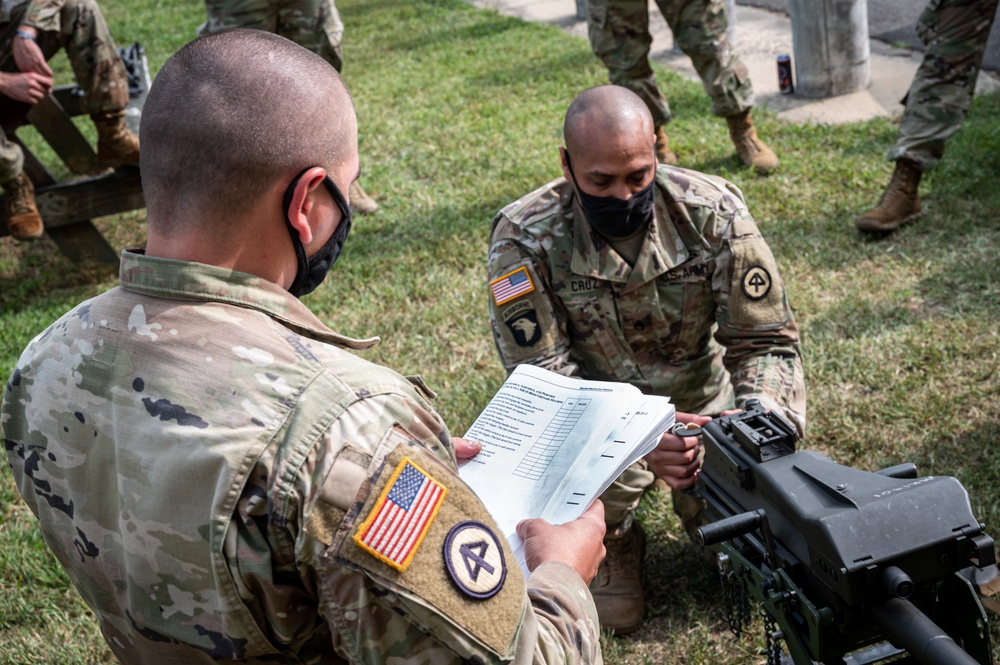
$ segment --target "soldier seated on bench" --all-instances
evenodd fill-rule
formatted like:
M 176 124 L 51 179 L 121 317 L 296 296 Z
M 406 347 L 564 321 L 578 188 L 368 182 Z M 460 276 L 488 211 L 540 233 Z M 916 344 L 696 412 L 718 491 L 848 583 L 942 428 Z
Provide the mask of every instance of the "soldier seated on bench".
M 139 164 L 139 139 L 133 132 L 126 128 L 124 111 L 129 99 L 126 71 L 109 29 L 96 0 L 13 0 L 0 3 L 0 95 L 28 104 L 35 104 L 52 89 L 53 74 L 46 61 L 62 47 L 66 50 L 78 84 L 84 92 L 88 111 L 96 126 L 98 135 L 97 155 L 103 165 Z M 35 203 L 33 183 L 23 171 L 24 157 L 20 147 L 0 132 L 0 183 L 4 191 L 9 234 L 19 240 L 38 238 L 43 234 L 43 224 Z

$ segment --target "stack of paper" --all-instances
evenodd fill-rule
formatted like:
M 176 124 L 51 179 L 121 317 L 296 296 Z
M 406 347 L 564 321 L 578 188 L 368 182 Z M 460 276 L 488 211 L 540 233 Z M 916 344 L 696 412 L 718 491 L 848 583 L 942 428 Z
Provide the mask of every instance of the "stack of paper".
M 566 377 L 531 365 L 518 366 L 464 436 L 483 444 L 483 450 L 474 458 L 460 463 L 460 476 L 478 494 L 507 538 L 524 569 L 520 540 L 516 534 L 516 523 L 527 518 L 541 517 L 556 525 L 578 518 L 624 469 L 654 449 L 663 434 L 674 422 L 674 407 L 667 397 L 645 395 L 630 384 L 584 380 Z

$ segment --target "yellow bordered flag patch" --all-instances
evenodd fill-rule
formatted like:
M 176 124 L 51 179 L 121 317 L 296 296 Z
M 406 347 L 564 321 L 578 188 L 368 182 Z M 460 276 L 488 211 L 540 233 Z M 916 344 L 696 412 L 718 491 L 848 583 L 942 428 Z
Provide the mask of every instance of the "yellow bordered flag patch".
M 489 284 L 496 305 L 501 305 L 520 296 L 534 291 L 535 287 L 526 267 L 523 266 L 515 270 L 493 280 Z
M 372 509 L 353 537 L 354 542 L 361 548 L 399 571 L 405 571 L 427 533 L 447 494 L 448 490 L 412 461 L 411 457 L 404 457 L 399 463 Z

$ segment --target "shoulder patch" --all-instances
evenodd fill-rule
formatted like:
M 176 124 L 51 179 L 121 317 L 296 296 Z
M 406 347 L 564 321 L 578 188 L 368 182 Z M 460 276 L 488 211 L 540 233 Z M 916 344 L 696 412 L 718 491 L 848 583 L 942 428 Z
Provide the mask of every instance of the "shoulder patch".
M 743 328 L 770 327 L 786 323 L 789 317 L 780 278 L 772 252 L 764 240 L 758 236 L 733 239 L 728 241 L 733 255 L 730 273 L 730 289 L 728 305 L 730 324 Z
M 493 280 L 489 284 L 494 301 L 498 306 L 535 290 L 535 285 L 526 267 L 522 266 Z
M 473 491 L 459 478 L 456 471 L 444 463 L 398 428 L 394 429 L 380 445 L 380 450 L 389 450 L 387 456 L 370 470 L 371 490 L 347 513 L 346 521 L 350 521 L 353 515 L 370 517 L 395 485 L 404 464 L 410 464 L 426 476 L 447 487 L 447 495 L 406 569 L 402 570 L 363 548 L 355 538 L 344 537 L 334 543 L 329 552 L 342 562 L 358 569 L 399 597 L 398 603 L 411 607 L 409 599 L 423 607 L 428 607 L 446 623 L 455 626 L 501 657 L 507 657 L 520 624 L 526 601 L 524 577 L 518 565 L 506 567 L 506 563 L 515 560 L 509 545 L 499 532 L 494 521 Z M 482 596 L 471 596 L 455 582 L 447 563 L 446 544 L 451 541 L 452 559 L 460 577 L 474 593 L 491 594 Z M 418 621 L 426 630 L 444 640 L 454 635 L 438 618 L 428 622 Z M 347 524 L 345 535 L 360 533 L 362 528 Z M 481 529 L 457 529 L 469 522 L 482 525 Z M 498 536 L 491 546 L 487 541 L 489 531 Z
M 444 545 L 444 557 L 449 576 L 462 593 L 472 598 L 485 599 L 492 597 L 502 588 L 507 573 L 506 562 L 500 541 L 492 528 L 478 521 L 468 520 L 456 524 L 449 532 Z
M 375 504 L 352 538 L 359 547 L 399 571 L 406 570 L 424 539 L 444 500 L 448 490 L 412 461 L 408 456 L 399 463 Z

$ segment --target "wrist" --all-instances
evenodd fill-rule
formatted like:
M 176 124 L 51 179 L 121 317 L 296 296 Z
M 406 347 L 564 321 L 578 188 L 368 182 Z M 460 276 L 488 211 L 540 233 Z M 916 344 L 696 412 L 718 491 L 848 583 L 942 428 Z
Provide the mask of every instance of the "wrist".
M 20 29 L 16 30 L 16 37 L 38 43 L 37 42 L 37 34 L 33 32 L 30 32 L 24 29 Z

